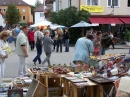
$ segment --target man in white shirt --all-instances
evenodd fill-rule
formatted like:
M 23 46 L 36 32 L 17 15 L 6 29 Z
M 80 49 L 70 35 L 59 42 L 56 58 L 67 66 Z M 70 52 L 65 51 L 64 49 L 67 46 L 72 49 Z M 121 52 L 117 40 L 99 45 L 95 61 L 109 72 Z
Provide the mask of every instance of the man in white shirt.
M 27 73 L 26 70 L 27 69 L 26 62 L 26 57 L 28 57 L 28 53 L 29 47 L 28 39 L 26 35 L 28 32 L 28 26 L 23 26 L 22 29 L 22 31 L 18 34 L 16 44 L 16 53 L 18 54 L 20 63 L 19 65 L 18 76 L 22 75 L 22 76 L 26 74 Z

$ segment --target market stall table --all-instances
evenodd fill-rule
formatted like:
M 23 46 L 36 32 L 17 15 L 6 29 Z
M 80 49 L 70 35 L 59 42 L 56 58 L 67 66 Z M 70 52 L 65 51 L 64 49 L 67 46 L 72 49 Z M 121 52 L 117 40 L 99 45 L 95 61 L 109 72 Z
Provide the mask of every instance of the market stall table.
M 29 73 L 34 76 L 32 77 L 36 79 L 36 76 L 38 71 L 35 71 L 30 68 L 26 70 L 29 72 Z
M 61 76 L 57 74 L 53 73 L 48 73 L 50 72 L 46 73 L 40 73 L 36 76 L 38 76 L 38 80 L 42 83 L 47 87 L 47 91 L 48 91 L 46 94 L 47 97 L 49 97 L 49 94 L 56 94 L 56 92 L 49 92 L 49 88 L 59 88 L 59 90 L 58 95 L 62 95 L 61 90 L 62 92 L 62 87 Z
M 83 79 L 86 81 L 82 82 L 76 83 L 71 80 L 70 81 L 71 77 L 70 76 L 70 80 L 68 77 L 64 77 L 64 87 L 65 85 L 64 90 L 64 94 L 68 96 L 74 97 L 78 97 L 78 93 L 77 89 L 80 88 L 86 88 L 87 86 L 87 91 L 86 96 L 90 95 L 88 96 L 93 97 L 94 95 L 93 90 L 93 86 L 97 86 L 97 92 L 98 90 L 97 95 L 97 97 L 103 97 L 103 93 L 102 86 L 91 81 L 87 78 Z M 72 78 L 73 80 L 74 78 L 75 77 Z M 82 83 L 82 85 L 79 84 Z M 71 92 L 70 90 L 71 88 Z

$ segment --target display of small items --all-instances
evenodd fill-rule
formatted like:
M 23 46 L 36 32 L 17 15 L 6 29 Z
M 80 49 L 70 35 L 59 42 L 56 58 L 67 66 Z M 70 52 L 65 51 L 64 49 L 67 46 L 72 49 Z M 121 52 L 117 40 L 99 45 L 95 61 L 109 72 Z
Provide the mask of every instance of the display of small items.
M 66 74 L 70 72 L 70 71 L 67 65 L 65 63 L 64 65 L 58 64 L 57 65 L 55 64 L 54 63 L 52 68 L 54 73 L 61 74 Z
M 42 72 L 43 73 L 48 72 L 60 74 L 67 74 L 69 71 L 70 73 L 70 71 L 67 65 L 65 64 L 63 65 L 59 64 L 55 65 L 57 64 L 52 64 L 54 65 L 51 65 L 47 67 L 43 67 L 39 68 L 41 67 L 30 68 L 31 71 L 34 72 Z
M 116 58 L 116 59 L 109 62 L 105 65 L 99 69 L 96 69 L 98 74 L 107 74 L 107 77 L 109 77 L 113 76 L 111 72 L 112 70 L 117 69 L 117 73 L 118 72 L 116 75 L 122 76 L 126 73 L 125 66 L 122 62 L 123 57 L 122 59 L 122 57 L 120 57 Z

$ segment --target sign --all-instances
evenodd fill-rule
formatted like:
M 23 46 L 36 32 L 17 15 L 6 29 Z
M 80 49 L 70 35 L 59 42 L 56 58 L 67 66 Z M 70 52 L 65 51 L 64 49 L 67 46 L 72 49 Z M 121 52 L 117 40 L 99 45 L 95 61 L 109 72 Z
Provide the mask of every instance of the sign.
M 80 10 L 84 9 L 85 10 L 89 11 L 90 12 L 104 12 L 104 7 L 102 6 L 92 6 L 80 5 Z
M 111 26 L 116 26 L 116 24 L 111 24 Z
M 99 24 L 97 23 L 92 23 L 93 26 L 99 26 Z

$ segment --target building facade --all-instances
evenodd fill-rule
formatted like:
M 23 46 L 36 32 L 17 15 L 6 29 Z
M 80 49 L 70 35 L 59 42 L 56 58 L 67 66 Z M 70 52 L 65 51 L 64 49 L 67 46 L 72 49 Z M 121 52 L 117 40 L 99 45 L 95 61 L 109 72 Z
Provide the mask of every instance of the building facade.
M 0 12 L 0 27 L 3 26 L 4 27 L 5 26 L 3 14 Z
M 21 15 L 21 20 L 25 20 L 27 22 L 25 23 L 32 22 L 33 22 L 33 17 L 31 13 L 31 9 L 29 5 L 22 0 L 0 0 L 0 12 L 5 15 L 7 9 L 9 4 L 11 4 L 11 3 L 15 5 L 19 11 Z
M 81 9 L 88 10 L 91 14 L 91 16 L 89 21 L 90 23 L 95 24 L 99 27 L 98 28 L 97 30 L 102 30 L 103 32 L 108 31 L 106 32 L 115 31 L 121 32 L 121 31 L 125 29 L 123 28 L 128 28 L 130 27 L 129 23 L 130 25 L 130 0 L 55 0 L 53 4 L 53 6 L 59 6 L 57 7 L 53 7 L 54 12 L 55 11 L 59 11 L 60 9 L 64 9 L 70 7 L 70 6 L 74 6 L 78 8 L 80 11 Z
M 90 14 L 95 15 L 107 15 L 112 14 L 112 13 L 113 7 L 112 7 L 114 4 L 114 12 L 113 14 L 116 15 L 130 15 L 130 0 L 55 0 L 54 3 L 55 5 L 58 1 L 59 6 L 59 10 L 62 9 L 69 8 L 67 7 L 73 6 L 77 7 L 79 10 L 79 8 L 81 5 L 90 6 L 102 6 L 104 7 L 104 11 L 99 13 L 100 12 L 93 12 Z
M 34 10 L 35 17 L 34 21 L 35 19 L 35 23 L 38 23 L 44 20 L 45 19 L 44 10 L 44 4 L 43 4 L 39 6 Z

